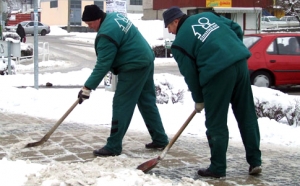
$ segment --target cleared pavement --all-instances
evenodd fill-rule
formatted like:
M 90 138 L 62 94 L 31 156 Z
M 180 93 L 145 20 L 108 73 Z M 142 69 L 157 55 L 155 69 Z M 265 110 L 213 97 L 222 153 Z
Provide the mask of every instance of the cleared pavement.
M 203 178 L 195 174 L 200 167 L 207 167 L 209 163 L 210 154 L 206 139 L 200 139 L 196 137 L 180 136 L 163 160 L 148 173 L 157 175 L 177 181 L 184 177 L 188 177 L 201 180 L 217 186 L 248 185 L 253 185 L 264 186 L 269 185 L 296 186 L 300 185 L 300 150 L 295 148 L 290 148 L 282 146 L 267 144 L 261 144 L 263 164 L 263 171 L 261 175 L 257 176 L 252 176 L 248 175 L 248 165 L 245 160 L 245 153 L 242 144 L 236 143 L 230 141 L 227 156 L 227 175 L 226 179 L 215 179 Z M 110 124 L 106 123 L 95 125 L 85 125 L 77 123 L 62 123 L 52 135 L 48 141 L 41 146 L 30 148 L 20 148 L 20 145 L 24 145 L 30 142 L 40 140 L 50 129 L 57 121 L 2 112 L 0 112 L 0 158 L 7 157 L 10 159 L 30 160 L 36 163 L 47 163 L 52 161 L 69 162 L 84 162 L 93 160 L 95 158 L 92 154 L 92 150 L 100 148 L 104 145 L 109 134 L 110 128 Z M 149 150 L 144 148 L 145 144 L 151 141 L 149 134 L 131 131 L 129 130 L 126 134 L 123 143 L 123 153 L 132 158 L 143 158 L 147 161 L 160 155 L 161 151 Z

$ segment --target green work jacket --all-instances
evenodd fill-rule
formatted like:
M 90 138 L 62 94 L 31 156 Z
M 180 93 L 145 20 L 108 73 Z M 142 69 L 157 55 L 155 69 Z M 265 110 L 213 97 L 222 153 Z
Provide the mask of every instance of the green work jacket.
M 178 65 L 180 72 L 184 77 L 190 91 L 191 91 L 193 100 L 197 103 L 203 102 L 202 87 L 219 72 L 243 59 L 246 59 L 250 57 L 250 52 L 245 46 L 242 41 L 243 37 L 243 33 L 239 25 L 231 20 L 211 12 L 205 12 L 199 14 L 193 15 L 186 18 L 182 18 L 177 29 L 176 37 L 171 47 L 172 53 Z
M 91 74 L 87 80 L 84 85 L 91 89 L 96 89 L 102 80 L 109 71 L 116 75 L 121 72 L 124 71 L 139 69 L 149 66 L 149 64 L 154 62 L 155 57 L 153 51 L 148 43 L 141 34 L 128 18 L 118 13 L 108 13 L 102 21 L 95 40 L 95 49 L 97 57 L 97 61 L 95 66 Z

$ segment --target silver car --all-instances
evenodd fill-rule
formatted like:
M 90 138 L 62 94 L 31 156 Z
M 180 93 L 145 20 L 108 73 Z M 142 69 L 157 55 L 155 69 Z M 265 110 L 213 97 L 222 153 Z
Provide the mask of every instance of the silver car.
M 285 21 L 286 21 L 288 26 L 291 27 L 299 27 L 300 26 L 300 22 L 298 20 L 295 16 L 282 16 L 284 17 L 280 18 L 280 20 Z
M 8 31 L 16 31 L 18 24 L 21 24 L 22 25 L 24 29 L 26 34 L 29 34 L 34 35 L 34 21 L 23 21 L 14 26 L 7 26 L 4 28 Z M 45 36 L 45 35 L 50 33 L 50 27 L 48 25 L 38 22 L 38 34 L 42 35 L 40 36 Z
M 262 16 L 261 19 L 261 25 L 262 29 L 272 29 L 282 27 L 287 27 L 287 23 L 286 22 L 279 19 L 275 16 Z

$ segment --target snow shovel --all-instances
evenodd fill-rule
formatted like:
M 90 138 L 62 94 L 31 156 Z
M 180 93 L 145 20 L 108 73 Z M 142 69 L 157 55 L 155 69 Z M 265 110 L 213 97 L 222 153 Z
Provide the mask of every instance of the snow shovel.
M 33 147 L 41 145 L 49 139 L 52 134 L 64 120 L 77 105 L 79 103 L 79 99 L 78 98 L 75 102 L 67 111 L 57 122 L 45 136 L 39 141 L 31 143 L 29 143 L 24 147 L 26 148 Z
M 152 169 L 153 168 L 162 160 L 163 160 L 166 154 L 178 138 L 186 127 L 190 122 L 197 112 L 195 109 L 192 113 L 179 130 L 171 140 L 167 146 L 166 146 L 161 154 L 161 155 L 156 158 L 155 158 L 143 163 L 136 168 L 140 170 L 141 170 L 145 173 Z

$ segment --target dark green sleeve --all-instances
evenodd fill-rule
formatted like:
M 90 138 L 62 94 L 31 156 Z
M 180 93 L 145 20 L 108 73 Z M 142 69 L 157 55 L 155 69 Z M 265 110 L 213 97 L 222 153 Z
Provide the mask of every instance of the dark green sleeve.
M 232 30 L 236 33 L 240 40 L 243 41 L 243 35 L 244 35 L 242 30 L 240 26 L 240 25 L 233 21 L 231 21 L 231 26 Z
M 174 56 L 179 68 L 180 72 L 184 77 L 184 79 L 190 91 L 191 91 L 192 97 L 195 103 L 200 103 L 204 102 L 203 97 L 202 89 L 200 85 L 199 77 L 199 73 L 197 69 L 197 67 L 195 61 L 191 59 L 191 58 L 184 54 L 179 50 L 175 48 L 172 48 L 172 53 Z
M 226 25 L 228 25 L 231 29 L 232 30 L 233 30 L 241 41 L 243 41 L 243 35 L 244 35 L 242 30 L 239 24 L 225 17 L 221 16 Z
M 107 39 L 106 37 L 100 37 L 98 41 L 96 46 L 97 54 L 97 61 L 95 66 L 91 74 L 87 80 L 84 85 L 85 86 L 91 89 L 95 90 L 98 86 L 102 80 L 109 71 L 115 58 L 117 52 L 117 48 L 115 44 Z

